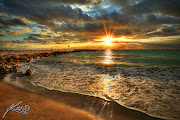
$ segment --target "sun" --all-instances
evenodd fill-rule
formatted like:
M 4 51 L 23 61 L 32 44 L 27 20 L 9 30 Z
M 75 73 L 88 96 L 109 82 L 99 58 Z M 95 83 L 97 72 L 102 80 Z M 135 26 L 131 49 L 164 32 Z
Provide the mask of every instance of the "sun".
M 101 39 L 106 42 L 107 45 L 110 45 L 113 40 L 113 38 L 111 37 L 106 37 Z

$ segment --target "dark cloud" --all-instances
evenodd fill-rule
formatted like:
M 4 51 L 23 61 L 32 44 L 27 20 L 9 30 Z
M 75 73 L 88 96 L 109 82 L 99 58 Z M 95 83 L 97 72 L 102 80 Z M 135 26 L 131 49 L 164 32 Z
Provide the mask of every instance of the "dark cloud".
M 57 31 L 72 32 L 72 31 L 75 32 L 93 32 L 91 33 L 95 32 L 99 32 L 105 29 L 104 28 L 104 27 L 102 23 L 83 23 L 79 24 L 64 24 L 60 26 L 60 28 L 54 30 Z
M 180 27 L 175 28 L 178 30 L 180 30 Z
M 0 29 L 6 29 L 10 27 L 6 26 L 0 24 Z
M 146 33 L 145 32 L 145 36 L 150 37 L 160 37 L 169 36 L 180 35 L 178 31 L 175 31 L 177 30 L 172 27 L 169 27 L 165 26 L 165 27 L 158 29 L 157 30 Z
M 115 32 L 114 36 L 118 37 L 124 35 L 132 35 L 132 32 L 130 30 L 126 29 L 116 29 Z
M 19 40 L 13 40 L 12 43 L 23 43 L 25 41 Z
M 56 4 L 60 3 L 71 4 L 97 4 L 101 2 L 101 0 L 43 0 L 43 2 L 45 2 L 49 4 Z M 31 0 L 32 2 L 37 3 L 42 3 L 42 0 Z M 22 0 L 20 1 L 25 1 L 26 2 L 30 0 Z
M 115 11 L 111 13 L 104 13 L 97 16 L 96 15 L 96 20 L 110 21 L 112 25 L 112 23 L 114 23 L 118 25 L 125 26 L 131 25 L 135 25 L 136 23 L 136 25 L 141 23 L 143 22 L 136 17 L 125 13 L 123 13 L 119 11 Z
M 25 40 L 31 40 L 38 41 L 39 40 L 38 37 L 34 36 L 35 35 L 31 35 L 24 39 Z
M 42 25 L 37 26 L 42 29 L 47 29 L 49 27 Z
M 138 23 L 138 19 L 137 21 L 136 17 L 126 14 L 117 12 L 118 11 L 114 11 L 111 15 L 111 19 L 116 22 L 120 24 L 121 25 L 130 25 Z
M 70 43 L 84 43 L 90 41 L 90 38 L 92 41 L 93 37 L 85 34 L 79 33 L 75 33 L 73 34 L 62 35 L 58 37 L 57 36 L 54 40 L 50 41 L 53 42 L 57 44 L 58 44 L 67 43 L 65 44 Z
M 11 19 L 10 22 L 15 25 L 27 26 L 27 24 L 23 21 L 20 19 L 14 18 L 16 19 Z
M 163 37 L 176 36 L 180 35 L 180 33 L 176 27 L 172 25 L 170 26 L 172 27 L 168 26 L 164 25 L 166 26 L 160 26 L 156 28 L 149 29 L 141 32 L 140 33 L 132 34 L 134 36 L 133 39 L 144 39 L 156 37 Z
M 42 37 L 42 35 L 40 34 L 30 34 L 30 36 L 37 37 Z
M 24 26 L 28 26 L 25 22 L 20 19 L 16 18 L 12 19 L 1 17 L 0 18 L 0 24 L 2 24 L 5 28 L 5 26 L 9 27 L 7 26 L 15 26 L 19 25 Z
M 41 39 L 40 37 L 36 37 L 32 35 L 31 35 L 26 38 L 24 38 L 24 42 L 27 43 L 39 43 L 46 44 L 48 42 L 47 39 Z
M 67 28 L 67 31 L 83 31 L 82 26 L 80 25 L 72 24 L 68 24 L 66 28 Z
M 130 2 L 129 0 L 110 0 L 116 4 L 117 4 L 121 6 L 127 6 L 131 3 Z
M 104 28 L 103 24 L 101 23 L 84 23 L 83 26 L 84 30 L 90 32 L 99 32 L 103 30 Z
M 177 30 L 172 27 L 165 27 L 160 30 L 164 33 L 172 33 L 176 31 Z
M 180 49 L 180 40 L 179 41 L 175 41 L 177 42 L 175 43 L 170 42 L 172 43 L 142 43 L 143 46 L 149 49 Z
M 91 34 L 85 34 L 82 32 L 83 33 L 79 32 L 81 33 L 73 33 L 65 34 L 55 38 L 53 42 L 58 43 L 56 42 L 60 43 L 64 43 L 62 42 L 67 43 L 83 43 L 91 41 L 93 41 L 94 38 L 97 38 L 97 36 L 98 35 L 94 36 Z
M 25 37 L 23 41 L 23 42 L 28 43 L 40 43 L 45 44 L 55 42 L 56 43 L 57 41 L 58 44 L 62 43 L 66 41 L 65 37 L 61 36 L 58 37 L 51 34 L 29 34 L 29 36 Z M 66 37 L 69 39 L 69 36 Z M 72 41 L 72 38 L 71 39 Z
M 45 36 L 44 36 L 40 34 L 30 34 L 28 37 L 24 38 L 24 40 L 30 42 L 30 41 L 36 43 L 44 41 L 43 42 L 46 40 L 42 38 L 45 37 Z M 46 38 L 47 37 L 49 36 L 46 36 Z
M 143 0 L 137 4 L 131 5 L 125 8 L 124 7 L 124 11 L 130 14 L 139 15 L 149 13 L 155 13 L 159 12 L 166 15 L 166 14 L 175 16 L 179 17 L 180 15 L 180 0 Z
M 180 18 L 177 18 L 168 16 L 156 15 L 158 16 L 154 15 L 147 15 L 146 19 L 149 24 L 180 24 Z
M 62 4 L 57 4 L 58 1 L 56 0 L 44 2 L 37 0 L 39 1 L 34 0 L 28 1 L 30 0 L 15 0 L 17 1 L 11 0 L 7 0 L 9 1 L 4 1 L 4 4 L 7 9 L 8 13 L 19 16 L 25 17 L 31 20 L 41 24 L 50 25 L 54 24 L 50 21 L 52 20 L 63 21 L 67 19 L 69 20 L 78 21 L 90 21 L 92 18 L 88 16 L 89 15 L 83 13 L 81 9 L 72 9 L 72 7 L 68 5 Z M 79 0 L 75 0 L 77 1 Z
M 142 30 L 137 28 L 131 30 L 135 33 L 139 33 L 143 31 Z

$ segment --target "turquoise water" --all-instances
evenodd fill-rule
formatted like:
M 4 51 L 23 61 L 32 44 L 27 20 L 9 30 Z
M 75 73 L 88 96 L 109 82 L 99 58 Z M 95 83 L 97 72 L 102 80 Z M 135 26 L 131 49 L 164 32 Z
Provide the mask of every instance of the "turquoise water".
M 60 56 L 63 57 L 68 61 L 72 61 L 77 63 L 86 64 L 95 64 L 93 63 L 99 64 L 114 65 L 112 64 L 121 65 L 135 65 L 140 66 L 138 65 L 151 66 L 173 66 L 180 67 L 180 50 L 100 50 L 98 51 L 89 51 L 79 52 L 71 54 L 69 54 L 66 56 Z M 67 57 L 68 55 L 68 59 Z

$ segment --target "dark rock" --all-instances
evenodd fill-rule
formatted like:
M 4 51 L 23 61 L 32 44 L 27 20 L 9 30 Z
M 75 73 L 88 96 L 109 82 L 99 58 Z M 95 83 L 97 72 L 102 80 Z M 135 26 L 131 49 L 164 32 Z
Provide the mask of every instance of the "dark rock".
M 15 63 L 18 64 L 20 63 L 20 60 L 15 60 Z
M 14 55 L 13 54 L 12 59 L 17 60 L 19 60 L 20 56 L 18 55 Z
M 38 55 L 37 54 L 33 54 L 33 58 L 35 58 L 36 59 Z
M 3 65 L 5 63 L 1 61 L 0 60 L 0 65 Z
M 18 69 L 17 66 L 12 66 L 10 69 L 10 73 L 17 73 Z
M 7 59 L 7 62 L 11 62 L 15 61 L 11 58 Z
M 6 59 L 2 56 L 0 56 L 0 60 L 3 60 Z
M 59 55 L 56 53 L 52 53 L 52 55 L 57 56 Z
M 5 61 L 6 60 L 10 58 L 8 55 L 4 55 L 3 57 Z
M 7 73 L 7 71 L 4 66 L 0 66 L 0 75 L 3 75 Z
M 24 75 L 26 76 L 30 76 L 34 74 L 32 70 L 28 69 L 25 73 Z
M 21 57 L 23 58 L 19 59 L 23 62 L 29 62 L 30 60 L 28 57 L 24 56 Z
M 43 56 L 45 57 L 49 57 L 50 56 L 49 53 L 44 53 Z

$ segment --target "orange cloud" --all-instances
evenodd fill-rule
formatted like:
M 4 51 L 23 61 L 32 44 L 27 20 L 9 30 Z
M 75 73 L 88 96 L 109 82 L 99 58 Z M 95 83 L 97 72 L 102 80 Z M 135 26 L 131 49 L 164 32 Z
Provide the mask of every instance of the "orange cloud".
M 32 31 L 28 28 L 26 28 L 22 30 L 24 33 L 28 33 Z
M 9 31 L 8 33 L 12 34 L 13 35 L 21 35 L 21 32 L 19 31 Z

